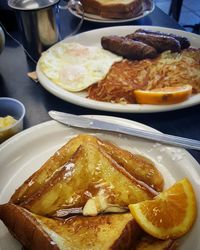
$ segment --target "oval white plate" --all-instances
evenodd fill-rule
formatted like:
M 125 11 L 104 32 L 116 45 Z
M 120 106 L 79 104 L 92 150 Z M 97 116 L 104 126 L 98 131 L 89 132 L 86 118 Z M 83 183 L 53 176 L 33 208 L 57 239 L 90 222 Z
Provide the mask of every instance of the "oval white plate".
M 89 133 L 98 136 L 99 138 L 109 140 L 126 149 L 132 152 L 139 153 L 148 157 L 154 161 L 157 167 L 163 175 L 165 180 L 165 189 L 177 181 L 187 176 L 193 185 L 197 197 L 198 207 L 200 207 L 200 166 L 190 154 L 186 150 L 178 148 L 164 146 L 158 143 L 155 143 L 141 139 L 112 133 L 95 133 L 90 130 L 82 130 L 68 127 L 54 121 L 50 121 L 33 127 L 22 132 L 0 145 L 0 191 L 0 204 L 7 202 L 16 188 L 34 172 L 59 148 L 63 145 L 71 138 L 81 133 Z M 194 226 L 190 232 L 186 236 L 182 238 L 181 247 L 182 250 L 189 250 L 192 246 L 192 250 L 196 250 L 200 249 L 200 241 L 199 237 L 200 229 L 200 216 L 198 213 L 198 217 Z M 10 234 L 1 221 L 0 224 L 0 250 L 20 250 L 21 246 Z M 119 118 L 100 116 L 88 116 L 95 118 L 114 122 L 115 123 L 121 123 L 128 126 L 149 130 L 153 130 L 153 129 L 144 125 L 143 124 Z
M 160 112 L 173 110 L 180 109 L 196 105 L 200 103 L 200 94 L 193 96 L 186 101 L 178 104 L 170 105 L 151 105 L 129 104 L 118 104 L 106 102 L 102 102 L 93 100 L 86 98 L 87 92 L 82 91 L 73 93 L 63 89 L 55 84 L 44 75 L 40 69 L 39 64 L 37 64 L 37 72 L 38 78 L 42 86 L 48 91 L 54 95 L 68 102 L 81 106 L 88 108 L 106 111 L 119 112 L 139 113 L 143 113 Z M 117 27 L 112 27 L 94 30 L 87 32 L 81 33 L 75 36 L 65 39 L 65 41 L 70 42 L 77 42 L 83 44 L 83 45 L 100 46 L 100 41 L 102 36 L 111 35 L 120 35 L 122 36 L 130 33 L 140 28 L 144 29 L 148 29 L 158 31 L 177 34 L 187 37 L 190 41 L 192 46 L 200 48 L 200 36 L 195 34 L 179 30 L 174 29 L 157 27 L 153 26 L 121 26 Z
M 148 10 L 143 11 L 143 13 L 137 16 L 131 18 L 125 19 L 109 19 L 101 17 L 100 16 L 87 13 L 85 13 L 84 18 L 84 20 L 91 21 L 91 22 L 108 23 L 121 23 L 128 22 L 140 19 L 148 15 L 154 11 L 155 7 L 155 4 L 152 0 L 152 4 L 150 9 Z M 77 11 L 72 8 L 69 8 L 70 13 L 79 18 L 82 18 L 81 14 L 77 13 Z

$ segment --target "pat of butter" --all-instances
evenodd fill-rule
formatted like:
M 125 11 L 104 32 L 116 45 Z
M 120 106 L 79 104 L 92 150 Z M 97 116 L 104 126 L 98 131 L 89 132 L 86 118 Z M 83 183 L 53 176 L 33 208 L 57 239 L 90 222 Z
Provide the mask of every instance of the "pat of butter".
M 95 199 L 91 198 L 93 199 L 89 199 L 86 203 L 83 209 L 83 215 L 86 216 L 95 216 L 97 215 L 99 211 L 97 209 L 97 205 L 95 201 Z
M 105 195 L 104 190 L 100 190 L 97 196 L 90 198 L 86 203 L 83 209 L 83 215 L 88 216 L 95 216 L 100 213 L 104 211 L 108 206 L 106 199 L 107 197 Z
M 2 129 L 12 126 L 17 120 L 13 118 L 14 117 L 7 115 L 9 116 L 4 117 L 0 117 L 0 129 Z

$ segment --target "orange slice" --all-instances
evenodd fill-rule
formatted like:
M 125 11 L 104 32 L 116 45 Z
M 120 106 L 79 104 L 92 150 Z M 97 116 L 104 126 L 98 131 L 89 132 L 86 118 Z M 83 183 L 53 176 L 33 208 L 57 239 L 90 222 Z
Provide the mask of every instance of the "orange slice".
M 186 100 L 191 96 L 192 92 L 192 86 L 190 85 L 182 85 L 184 86 L 168 87 L 160 88 L 149 90 L 139 90 L 139 89 L 134 91 L 134 95 L 136 99 L 136 102 L 140 104 L 174 104 L 185 101 Z
M 189 231 L 195 220 L 197 212 L 197 208 L 195 195 L 191 184 L 187 178 L 175 183 L 175 184 L 167 190 L 161 193 L 152 200 L 148 200 L 138 203 L 129 205 L 129 208 L 134 218 L 144 231 L 153 236 L 159 239 L 169 239 L 167 238 L 175 239 L 180 237 Z

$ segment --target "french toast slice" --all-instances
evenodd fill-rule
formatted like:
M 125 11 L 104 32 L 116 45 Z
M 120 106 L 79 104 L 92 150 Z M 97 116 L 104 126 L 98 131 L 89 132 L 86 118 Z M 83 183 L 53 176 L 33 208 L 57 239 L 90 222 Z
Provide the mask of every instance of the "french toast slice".
M 10 200 L 12 203 L 19 204 L 26 200 L 35 193 L 43 187 L 48 180 L 52 178 L 55 173 L 57 173 L 57 170 L 67 163 L 72 156 L 77 150 L 79 146 L 83 144 L 85 145 L 90 142 L 96 144 L 102 148 L 120 165 L 125 168 L 127 172 L 128 172 L 136 178 L 141 181 L 152 187 L 157 191 L 161 191 L 163 188 L 163 178 L 160 173 L 156 168 L 153 163 L 150 163 L 150 161 L 144 157 L 137 156 L 110 143 L 100 140 L 96 137 L 89 135 L 85 134 L 81 134 L 73 138 L 61 148 L 49 159 L 42 165 L 42 167 L 26 180 L 15 192 L 12 196 Z
M 42 165 L 40 169 L 33 173 L 15 192 L 12 196 L 10 200 L 10 202 L 17 204 L 19 204 L 25 200 L 30 196 L 37 191 L 56 173 L 57 169 L 58 169 L 68 162 L 69 160 L 86 138 L 83 136 L 78 136 L 74 138 L 73 138 L 67 143 L 62 147 L 55 152 L 53 156 L 52 156 Z
M 71 159 L 61 169 L 57 171 L 55 175 L 45 183 L 43 187 L 19 205 L 36 214 L 52 216 L 59 211 L 70 211 L 79 208 L 83 209 L 83 215 L 96 215 L 102 212 L 120 212 L 125 210 L 128 205 L 141 201 L 153 198 L 157 193 L 157 192 L 144 183 L 138 180 L 131 175 L 115 161 L 98 145 L 89 141 L 87 144 L 80 146 Z
M 0 206 L 0 218 L 4 223 L 15 238 L 19 240 L 24 247 L 29 250 L 36 250 L 40 249 L 47 250 L 80 250 L 78 249 L 87 250 L 100 250 L 98 249 L 106 250 L 110 249 L 121 250 L 137 249 L 138 250 L 161 250 L 174 249 L 174 241 L 169 239 L 165 241 L 158 240 L 144 233 L 137 224 L 130 213 L 118 214 L 113 214 L 99 215 L 94 217 L 78 216 L 74 216 L 64 219 L 49 218 L 36 215 L 17 205 L 10 203 L 6 204 Z
M 142 156 L 138 154 L 133 154 L 128 151 L 121 148 L 117 146 L 110 142 L 97 140 L 99 143 L 104 150 L 120 165 L 133 176 L 137 179 L 144 182 L 145 183 L 150 186 L 154 189 L 159 192 L 163 190 L 164 182 L 164 180 L 161 174 L 152 161 L 146 157 Z
M 101 215 L 93 217 L 80 216 L 73 216 L 66 219 L 55 219 L 36 215 L 31 213 L 19 206 L 9 203 L 11 204 L 0 205 L 0 218 L 8 228 L 13 236 L 19 240 L 27 249 L 36 250 L 40 249 L 47 250 L 69 250 L 71 249 L 76 250 L 83 249 L 81 250 L 96 249 L 128 249 L 135 246 L 139 238 L 143 232 L 134 220 L 130 213 L 118 214 Z

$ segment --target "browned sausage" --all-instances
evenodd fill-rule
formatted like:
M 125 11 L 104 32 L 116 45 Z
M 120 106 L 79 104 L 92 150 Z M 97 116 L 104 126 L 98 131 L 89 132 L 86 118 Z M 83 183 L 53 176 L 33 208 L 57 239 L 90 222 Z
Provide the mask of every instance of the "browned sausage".
M 133 41 L 133 40 L 118 36 L 103 36 L 101 40 L 101 44 L 103 48 L 119 55 L 129 59 L 136 59 L 138 60 L 148 58 L 154 58 L 158 55 L 157 54 L 156 50 L 152 47 L 139 41 Z
M 172 37 L 179 41 L 181 46 L 181 49 L 188 49 L 186 48 L 190 47 L 190 41 L 185 37 L 174 34 L 171 34 L 170 32 L 170 34 L 158 31 L 145 30 L 143 29 L 139 29 L 135 31 L 135 33 L 139 33 L 152 34 L 156 35 L 167 36 Z
M 152 34 L 139 33 L 138 31 L 138 33 L 134 33 L 126 36 L 127 38 L 142 42 L 147 44 L 150 46 L 154 47 L 157 51 L 158 53 L 162 53 L 162 52 L 167 50 L 171 50 L 171 52 L 179 52 L 181 51 L 181 47 L 179 41 L 178 41 L 174 38 L 168 36 L 164 36 Z

